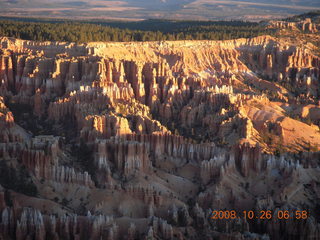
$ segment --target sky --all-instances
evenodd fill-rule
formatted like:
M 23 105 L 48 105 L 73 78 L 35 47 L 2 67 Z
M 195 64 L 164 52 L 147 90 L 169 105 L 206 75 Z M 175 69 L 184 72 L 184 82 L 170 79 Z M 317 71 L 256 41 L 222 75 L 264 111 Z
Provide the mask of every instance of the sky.
M 192 20 L 229 20 L 233 19 L 252 20 L 252 21 L 273 18 L 282 18 L 288 16 L 316 10 L 320 10 L 320 0 L 308 0 L 304 1 L 298 0 L 210 0 L 114 0 L 58 0 L 54 1 L 44 0 L 0 0 L 0 16 L 31 17 L 63 18 L 82 19 L 120 19 L 135 20 L 161 18 L 163 19 Z

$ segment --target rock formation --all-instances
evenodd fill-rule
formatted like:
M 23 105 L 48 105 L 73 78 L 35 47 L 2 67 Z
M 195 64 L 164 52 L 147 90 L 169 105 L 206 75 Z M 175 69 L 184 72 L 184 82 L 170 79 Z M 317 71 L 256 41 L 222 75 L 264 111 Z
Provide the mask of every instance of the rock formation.
M 320 197 L 319 178 L 319 102 L 320 58 L 309 45 L 303 47 L 280 38 L 261 36 L 256 38 L 221 41 L 192 41 L 125 43 L 89 43 L 83 44 L 52 42 L 36 42 L 0 37 L 0 180 L 0 239 L 211 239 L 320 239 L 317 199 Z M 239 218 L 229 219 L 212 219 L 213 210 L 238 212 L 271 210 L 273 214 L 272 220 Z M 299 23 L 271 22 L 269 28 L 299 29 L 306 34 L 316 34 L 320 27 L 307 20 Z M 286 210 L 291 212 L 308 210 L 308 217 L 304 219 L 279 220 L 277 212 Z M 3 176 L 10 176 L 16 182 L 8 182 Z

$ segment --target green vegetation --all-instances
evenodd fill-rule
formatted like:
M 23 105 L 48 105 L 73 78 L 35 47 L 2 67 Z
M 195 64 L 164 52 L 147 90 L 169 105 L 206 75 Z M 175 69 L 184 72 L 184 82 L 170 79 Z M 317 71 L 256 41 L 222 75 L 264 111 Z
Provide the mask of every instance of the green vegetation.
M 26 19 L 22 21 L 19 19 L 2 19 L 0 22 L 0 36 L 14 37 L 28 40 L 49 41 L 63 41 L 78 42 L 103 41 L 151 41 L 174 40 L 221 40 L 253 37 L 265 34 L 273 35 L 275 30 L 269 30 L 257 23 L 238 21 L 221 21 L 217 22 L 209 21 L 179 21 L 157 20 L 149 20 L 138 22 L 98 22 L 90 21 L 85 22 L 73 21 L 65 22 L 55 21 L 51 22 L 43 20 L 31 20 Z
M 20 193 L 31 196 L 36 196 L 38 193 L 37 188 L 33 182 L 32 181 L 26 169 L 25 168 L 21 168 L 17 169 L 12 167 L 13 166 L 8 166 L 6 162 L 2 160 L 1 162 L 0 160 L 0 183 L 4 188 L 13 190 Z
M 93 152 L 92 148 L 87 145 L 84 140 L 80 140 L 80 145 L 72 144 L 71 151 L 71 156 L 77 161 L 73 162 L 73 163 L 81 169 L 81 171 L 86 171 L 91 175 L 92 179 L 95 183 L 97 183 L 96 174 L 97 171 L 94 164 L 93 163 Z

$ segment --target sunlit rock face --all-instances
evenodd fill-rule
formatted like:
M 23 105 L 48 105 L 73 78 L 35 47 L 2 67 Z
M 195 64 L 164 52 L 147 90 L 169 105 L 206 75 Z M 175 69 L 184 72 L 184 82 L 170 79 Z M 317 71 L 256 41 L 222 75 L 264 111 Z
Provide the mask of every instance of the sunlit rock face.
M 316 23 L 312 22 L 312 19 L 308 18 L 305 19 L 298 22 L 282 21 L 270 21 L 268 28 L 285 29 L 296 30 L 300 30 L 307 33 L 315 33 L 319 32 L 320 28 L 320 25 Z
M 90 43 L 84 44 L 28 41 L 6 38 L 0 38 L 0 167 L 1 173 L 16 180 L 16 184 L 3 181 L 0 187 L 0 239 L 248 239 L 318 239 L 320 231 L 317 215 L 319 192 L 319 153 L 320 133 L 317 125 L 320 118 L 319 100 L 320 58 L 308 47 L 303 48 L 269 36 L 225 41 L 194 41 L 123 43 Z M 272 210 L 272 220 L 247 220 L 240 214 L 251 210 L 256 212 Z M 306 219 L 278 220 L 278 211 L 309 211 Z M 241 218 L 231 219 L 211 219 L 214 210 L 235 210 Z M 305 23 L 304 27 L 311 33 L 316 28 Z

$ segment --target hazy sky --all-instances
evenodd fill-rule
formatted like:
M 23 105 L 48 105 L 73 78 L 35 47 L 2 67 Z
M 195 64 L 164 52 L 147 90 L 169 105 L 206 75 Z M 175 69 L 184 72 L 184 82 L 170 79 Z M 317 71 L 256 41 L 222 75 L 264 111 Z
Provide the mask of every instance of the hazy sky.
M 55 1 L 43 0 L 0 0 L 0 15 L 5 16 L 23 16 L 75 18 L 120 18 L 139 19 L 154 18 L 187 19 L 249 19 L 277 18 L 289 15 L 297 14 L 314 10 L 320 10 L 320 0 L 308 0 L 304 1 L 298 0 L 207 0 L 111 0 L 95 0 L 91 1 L 87 0 L 59 0 Z

